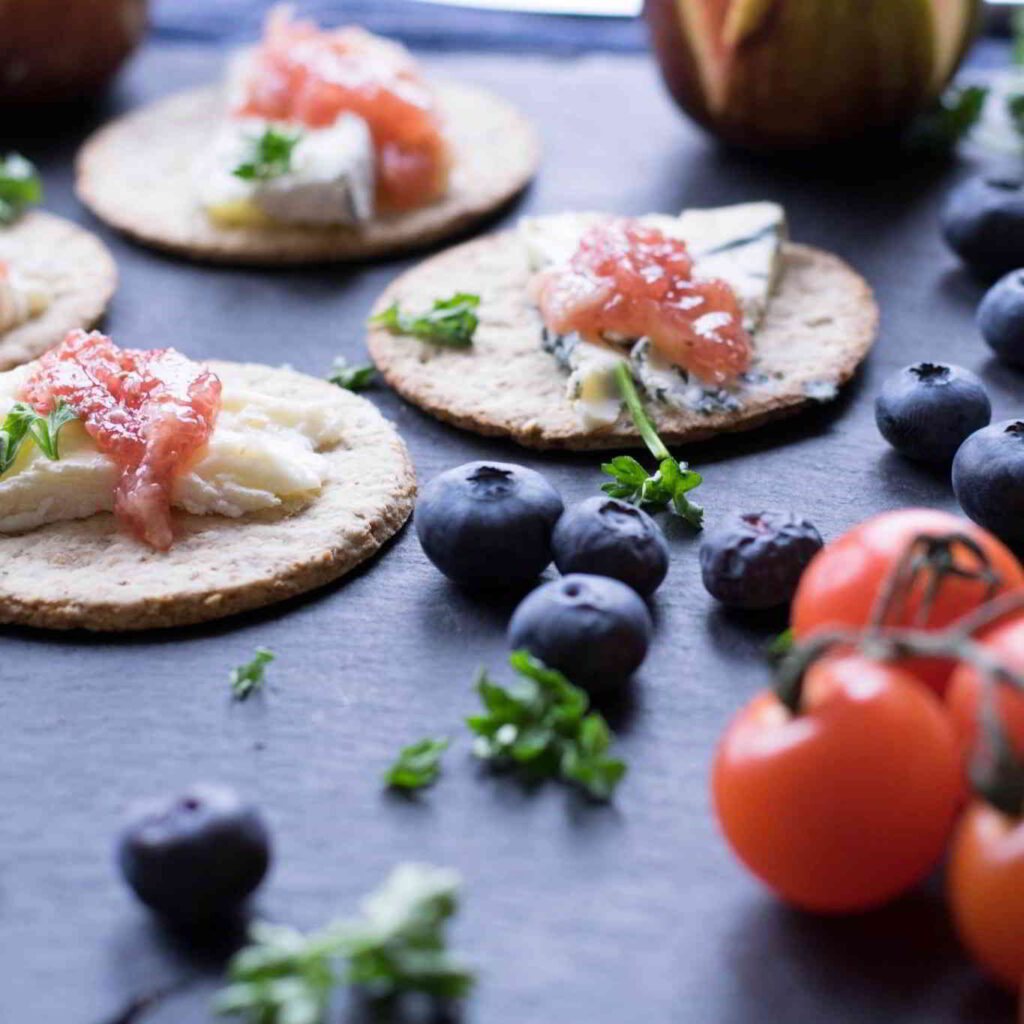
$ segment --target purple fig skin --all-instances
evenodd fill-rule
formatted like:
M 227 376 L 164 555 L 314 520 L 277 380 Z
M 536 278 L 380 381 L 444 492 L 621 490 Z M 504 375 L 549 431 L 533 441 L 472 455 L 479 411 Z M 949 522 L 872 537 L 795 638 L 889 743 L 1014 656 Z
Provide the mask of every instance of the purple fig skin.
M 853 5 L 833 0 L 646 0 L 645 11 L 665 84 L 679 106 L 712 134 L 731 144 L 758 149 L 806 149 L 900 127 L 935 100 L 960 64 L 979 21 L 982 0 L 869 0 Z M 941 51 L 932 29 L 934 15 L 956 33 Z M 718 77 L 717 86 L 710 86 L 702 69 L 714 68 Z M 728 24 L 736 37 L 730 45 L 722 41 Z M 716 51 L 711 61 L 701 56 Z

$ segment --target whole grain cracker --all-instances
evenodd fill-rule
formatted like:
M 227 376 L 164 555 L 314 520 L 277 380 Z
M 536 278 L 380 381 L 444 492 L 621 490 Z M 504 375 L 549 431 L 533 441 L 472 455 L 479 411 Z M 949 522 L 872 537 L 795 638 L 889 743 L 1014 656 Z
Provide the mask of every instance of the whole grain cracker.
M 470 348 L 452 349 L 371 327 L 367 347 L 382 376 L 404 398 L 440 419 L 483 435 L 506 436 L 527 447 L 582 450 L 644 446 L 625 409 L 613 426 L 597 431 L 584 429 L 566 393 L 566 375 L 541 345 L 541 320 L 526 294 L 530 271 L 526 250 L 514 231 L 473 240 L 432 257 L 397 278 L 377 300 L 375 313 L 397 301 L 409 310 L 429 309 L 433 301 L 458 291 L 480 295 L 479 324 Z M 753 373 L 767 374 L 773 392 L 747 399 L 743 408 L 702 413 L 651 401 L 647 404 L 662 437 L 669 444 L 697 441 L 725 432 L 747 430 L 833 395 L 834 389 L 848 381 L 876 339 L 879 314 L 869 285 L 836 255 L 802 245 L 786 244 L 784 251 L 785 265 L 777 291 L 756 334 Z
M 330 467 L 327 482 L 313 503 L 302 508 L 253 514 L 238 519 L 174 512 L 176 540 L 169 552 L 155 552 L 118 529 L 110 513 L 50 525 L 17 535 L 0 535 L 0 622 L 59 629 L 78 628 L 101 631 L 137 630 L 197 623 L 277 602 L 331 582 L 371 556 L 399 530 L 411 512 L 415 496 L 415 475 L 406 447 L 391 424 L 368 401 L 328 383 L 289 370 L 214 361 L 208 364 L 226 382 L 237 388 L 255 389 L 284 398 L 332 400 L 345 410 L 344 443 L 324 454 Z
M 35 358 L 61 341 L 70 330 L 92 327 L 102 316 L 114 292 L 117 281 L 117 268 L 107 248 L 96 236 L 74 223 L 43 211 L 30 211 L 9 226 L 0 228 L 0 260 L 9 262 L 21 273 L 42 285 L 49 295 L 49 304 L 43 312 L 20 325 L 0 334 L 0 372 Z
M 193 167 L 196 155 L 208 147 L 225 108 L 220 87 L 207 87 L 175 95 L 131 113 L 98 130 L 85 144 L 78 157 L 76 186 L 79 197 L 99 217 L 142 243 L 198 260 L 243 264 L 289 264 L 364 259 L 415 248 L 458 233 L 514 197 L 531 180 L 539 161 L 539 142 L 532 124 L 509 103 L 487 91 L 463 84 L 437 83 L 436 96 L 454 152 L 450 191 L 441 201 L 406 213 L 377 218 L 361 228 L 224 228 L 214 225 L 198 204 Z

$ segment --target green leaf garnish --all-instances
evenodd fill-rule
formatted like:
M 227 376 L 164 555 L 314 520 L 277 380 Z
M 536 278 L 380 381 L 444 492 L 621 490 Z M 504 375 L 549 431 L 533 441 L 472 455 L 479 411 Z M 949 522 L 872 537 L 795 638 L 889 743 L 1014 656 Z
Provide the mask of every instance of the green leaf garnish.
M 371 318 L 370 325 L 384 328 L 393 333 L 411 335 L 443 345 L 462 348 L 469 347 L 479 322 L 475 312 L 480 302 L 479 296 L 465 293 L 457 293 L 450 298 L 435 301 L 431 310 L 421 314 L 410 314 L 402 311 L 396 301 L 387 309 Z
M 484 713 L 467 718 L 468 727 L 475 733 L 474 754 L 501 767 L 512 767 L 529 780 L 552 778 L 575 784 L 595 800 L 608 800 L 627 771 L 625 762 L 607 755 L 611 734 L 603 717 L 596 712 L 588 713 L 589 701 L 585 692 L 572 684 L 560 673 L 547 667 L 524 650 L 510 654 L 509 664 L 523 678 L 517 685 L 507 688 L 492 682 L 485 671 L 481 671 L 476 687 L 484 707 Z
M 765 645 L 765 652 L 770 659 L 781 659 L 790 653 L 793 649 L 795 641 L 793 630 L 790 628 L 781 633 Z
M 650 476 L 642 465 L 632 456 L 619 456 L 601 466 L 602 471 L 613 479 L 602 485 L 602 490 L 611 496 L 634 504 L 663 508 L 668 507 L 697 530 L 703 526 L 703 508 L 688 499 L 687 494 L 703 482 L 701 475 L 687 467 L 686 463 L 675 460 L 662 442 L 639 397 L 628 365 L 623 361 L 617 365 L 615 371 L 622 395 L 638 431 L 652 455 L 659 460 L 659 469 Z
M 1007 111 L 1014 128 L 1019 135 L 1024 136 L 1024 93 L 1015 93 L 1007 96 L 1006 101 L 1006 105 Z
M 0 477 L 6 472 L 14 462 L 22 446 L 27 439 L 32 439 L 43 454 L 51 461 L 59 461 L 59 434 L 65 424 L 77 418 L 77 414 L 63 399 L 59 399 L 50 413 L 46 415 L 39 414 L 30 404 L 17 402 L 8 413 L 0 427 Z
M 940 153 L 949 151 L 969 132 L 980 119 L 990 90 L 986 87 L 974 86 L 950 86 L 930 109 L 919 116 L 912 125 L 907 136 L 907 144 L 910 149 L 920 152 Z
M 261 135 L 250 139 L 250 157 L 232 171 L 235 176 L 248 181 L 265 181 L 289 172 L 292 168 L 293 151 L 304 135 L 300 132 L 288 133 L 268 125 Z
M 234 956 L 228 968 L 229 984 L 217 994 L 213 1007 L 220 1014 L 241 1015 L 254 1024 L 323 1024 L 333 990 L 343 982 L 359 986 L 374 997 L 414 991 L 442 999 L 463 997 L 473 985 L 473 972 L 446 947 L 445 924 L 457 911 L 458 878 L 452 871 L 416 864 L 404 864 L 396 868 L 382 885 L 363 902 L 361 919 L 337 922 L 309 935 L 286 926 L 257 923 L 250 932 L 251 943 Z
M 433 739 L 426 738 L 402 749 L 395 761 L 384 776 L 384 780 L 389 787 L 407 790 L 414 790 L 432 784 L 439 776 L 441 759 L 451 742 L 446 738 Z
M 244 701 L 256 691 L 261 690 L 265 683 L 265 674 L 266 668 L 275 658 L 274 653 L 265 648 L 257 648 L 255 655 L 249 662 L 232 670 L 230 676 L 230 683 L 234 699 Z
M 10 153 L 0 161 L 0 225 L 9 225 L 28 207 L 41 201 L 43 196 L 42 183 L 37 169 L 29 160 L 17 153 Z
M 338 386 L 354 392 L 363 390 L 371 385 L 375 372 L 375 367 L 371 364 L 352 366 L 342 355 L 334 359 L 331 372 L 327 377 L 328 381 Z

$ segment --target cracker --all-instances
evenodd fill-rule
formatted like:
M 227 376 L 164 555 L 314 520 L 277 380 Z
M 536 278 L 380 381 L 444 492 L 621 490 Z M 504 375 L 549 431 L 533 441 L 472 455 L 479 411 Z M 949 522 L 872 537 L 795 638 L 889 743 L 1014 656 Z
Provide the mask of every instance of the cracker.
M 0 260 L 8 260 L 20 271 L 41 283 L 50 296 L 49 305 L 41 314 L 14 328 L 0 334 L 0 371 L 7 370 L 37 357 L 61 341 L 74 328 L 90 328 L 101 318 L 116 287 L 117 268 L 107 248 L 96 236 L 70 221 L 42 211 L 32 211 L 20 217 L 12 226 L 0 228 Z
M 429 309 L 433 301 L 459 291 L 480 295 L 480 323 L 470 349 L 445 348 L 378 328 L 369 330 L 368 348 L 381 374 L 402 397 L 442 420 L 481 434 L 508 437 L 527 447 L 586 450 L 644 446 L 625 409 L 613 426 L 597 431 L 584 429 L 566 393 L 566 376 L 540 344 L 541 322 L 525 291 L 530 272 L 525 249 L 514 231 L 474 240 L 434 256 L 397 278 L 376 302 L 375 313 L 396 301 L 410 310 Z M 756 358 L 751 372 L 767 374 L 772 382 L 770 393 L 749 396 L 739 410 L 702 413 L 651 401 L 647 405 L 666 444 L 692 442 L 726 432 L 746 430 L 828 398 L 851 377 L 877 336 L 878 311 L 869 285 L 837 256 L 807 246 L 787 244 L 780 286 L 755 337 Z
M 119 530 L 110 513 L 49 525 L 18 535 L 0 535 L 0 622 L 59 629 L 78 628 L 101 631 L 139 630 L 204 622 L 276 602 L 329 583 L 367 559 L 401 528 L 412 510 L 416 490 L 414 472 L 407 450 L 392 425 L 366 400 L 338 387 L 289 370 L 213 361 L 209 364 L 226 382 L 283 397 L 321 400 L 326 394 L 345 410 L 344 444 L 325 453 L 329 466 L 328 479 L 318 497 L 306 508 L 252 514 L 238 519 L 175 512 L 176 542 L 169 552 L 155 552 Z
M 122 117 L 95 133 L 84 145 L 77 162 L 77 191 L 81 199 L 97 216 L 140 242 L 198 260 L 243 264 L 289 264 L 364 259 L 418 247 L 458 233 L 504 204 L 526 186 L 539 163 L 539 142 L 534 128 L 510 103 L 484 90 L 462 84 L 438 83 L 435 93 L 455 155 L 449 194 L 436 203 L 398 215 L 377 218 L 361 228 L 224 228 L 214 225 L 197 203 L 193 167 L 196 156 L 209 146 L 224 108 L 223 92 L 215 86 L 177 94 Z

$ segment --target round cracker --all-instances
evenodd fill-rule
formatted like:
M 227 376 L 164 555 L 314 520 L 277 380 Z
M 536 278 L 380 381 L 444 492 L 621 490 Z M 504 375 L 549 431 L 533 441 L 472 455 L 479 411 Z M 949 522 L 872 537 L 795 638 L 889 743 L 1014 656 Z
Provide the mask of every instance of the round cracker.
M 39 315 L 14 328 L 0 334 L 0 371 L 7 370 L 37 357 L 58 343 L 73 329 L 92 327 L 103 315 L 117 285 L 117 267 L 106 246 L 93 234 L 66 219 L 41 211 L 32 211 L 20 217 L 12 226 L 0 228 L 0 257 L 43 285 L 50 298 L 49 306 Z
M 479 323 L 471 348 L 452 349 L 374 328 L 369 331 L 367 347 L 386 381 L 406 399 L 440 419 L 484 435 L 506 436 L 527 447 L 581 450 L 644 446 L 625 409 L 615 424 L 603 430 L 585 430 L 566 394 L 566 375 L 541 346 L 541 322 L 526 293 L 530 272 L 525 248 L 514 231 L 471 241 L 434 256 L 396 279 L 378 300 L 375 313 L 396 302 L 408 310 L 429 309 L 433 301 L 459 291 L 480 295 Z M 666 444 L 701 440 L 725 432 L 750 429 L 827 397 L 850 378 L 877 336 L 878 312 L 870 286 L 837 256 L 807 246 L 787 244 L 781 282 L 755 338 L 755 360 L 751 373 L 769 375 L 771 389 L 748 396 L 739 410 L 703 413 L 651 402 L 647 405 Z
M 485 90 L 461 84 L 438 83 L 435 91 L 454 155 L 449 193 L 441 201 L 412 211 L 375 219 L 361 228 L 221 228 L 212 223 L 197 202 L 194 169 L 196 155 L 208 147 L 224 111 L 223 91 L 215 86 L 177 94 L 122 117 L 96 132 L 84 145 L 77 162 L 77 193 L 98 217 L 141 242 L 198 260 L 252 264 L 287 264 L 363 259 L 415 248 L 455 234 L 503 205 L 526 186 L 539 165 L 539 140 L 530 122 L 506 101 Z
M 345 417 L 344 444 L 324 453 L 329 465 L 328 479 L 315 501 L 302 508 L 253 514 L 237 519 L 174 512 L 176 540 L 169 552 L 155 552 L 118 529 L 108 512 L 80 520 L 51 524 L 20 535 L 0 535 L 0 622 L 51 628 L 79 628 L 101 631 L 138 630 L 203 622 L 280 601 L 335 580 L 372 555 L 403 526 L 412 509 L 416 491 L 414 471 L 406 447 L 391 424 L 368 401 L 336 386 L 292 371 L 258 365 L 209 362 L 225 382 L 287 398 L 324 400 L 325 396 L 342 408 Z

